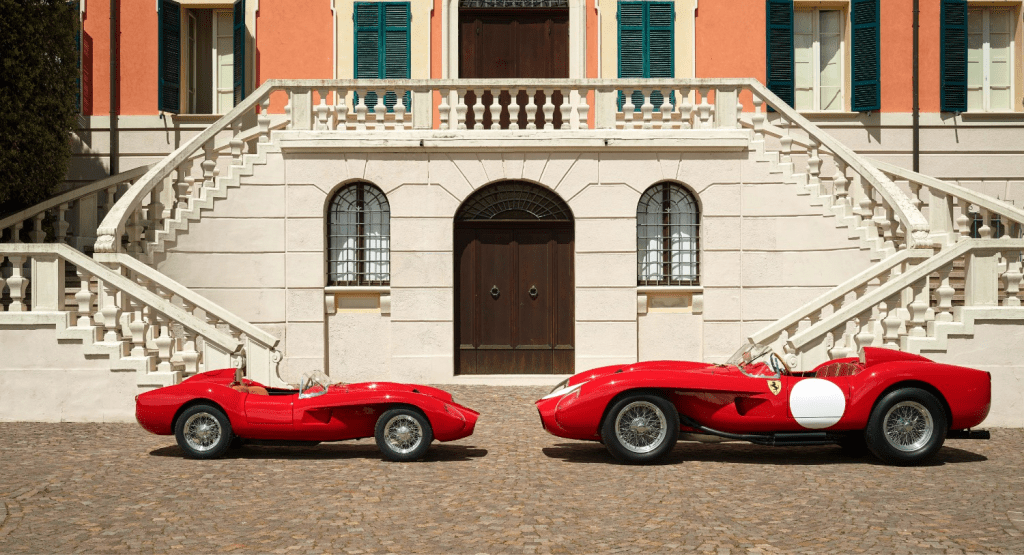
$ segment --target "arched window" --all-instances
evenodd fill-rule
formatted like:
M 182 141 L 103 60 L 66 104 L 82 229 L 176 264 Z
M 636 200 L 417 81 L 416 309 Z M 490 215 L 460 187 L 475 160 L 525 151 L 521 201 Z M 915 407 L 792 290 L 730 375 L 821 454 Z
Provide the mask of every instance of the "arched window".
M 328 285 L 341 286 L 371 286 L 390 285 L 390 211 L 386 196 L 379 188 L 367 182 L 357 182 L 345 186 L 339 190 L 331 200 L 328 217 Z
M 700 221 L 699 208 L 693 195 L 683 186 L 675 183 L 663 182 L 648 188 L 639 201 L 637 215 L 638 285 L 699 285 L 699 229 Z

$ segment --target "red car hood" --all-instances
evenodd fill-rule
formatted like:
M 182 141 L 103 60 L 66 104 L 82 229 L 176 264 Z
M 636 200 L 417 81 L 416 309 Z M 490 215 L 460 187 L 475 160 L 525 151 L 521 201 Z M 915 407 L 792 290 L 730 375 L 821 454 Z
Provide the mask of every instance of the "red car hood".
M 739 371 L 733 366 L 717 366 L 702 362 L 678 361 L 647 361 L 626 365 L 617 365 L 598 368 L 576 374 L 569 379 L 569 386 L 617 373 L 631 373 L 649 371 L 665 371 L 684 372 L 693 374 L 721 375 Z

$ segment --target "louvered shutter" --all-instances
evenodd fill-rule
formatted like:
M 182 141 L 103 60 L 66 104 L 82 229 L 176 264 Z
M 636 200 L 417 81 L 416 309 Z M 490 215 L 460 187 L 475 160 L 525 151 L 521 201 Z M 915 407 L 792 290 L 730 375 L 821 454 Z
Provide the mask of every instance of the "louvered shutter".
M 942 0 L 941 11 L 941 111 L 962 112 L 967 111 L 967 0 Z
M 233 7 L 233 104 L 238 105 L 246 95 L 245 86 L 245 44 L 246 40 L 245 9 L 245 0 L 236 0 Z
M 794 105 L 794 86 L 793 23 L 794 13 L 792 0 L 766 0 L 767 37 L 766 56 L 767 87 L 790 106 Z
M 648 2 L 646 6 L 647 10 L 647 34 L 648 38 L 647 59 L 647 70 L 644 77 L 651 78 L 674 78 L 674 2 Z M 658 111 L 663 101 L 663 93 L 659 91 L 652 92 L 651 101 L 654 107 L 654 112 Z
M 410 77 L 410 23 L 411 17 L 410 2 L 357 2 L 354 7 L 355 33 L 355 79 L 405 79 Z M 366 95 L 365 101 L 369 112 L 373 114 L 377 99 L 376 93 L 371 92 Z M 385 96 L 385 103 L 390 113 L 396 103 L 396 95 L 394 91 L 388 91 Z M 410 105 L 410 94 L 406 90 L 403 102 L 409 111 Z
M 674 78 L 674 4 L 670 2 L 620 2 L 618 16 L 619 48 L 619 68 L 618 77 L 623 78 Z M 644 101 L 642 91 L 632 91 L 631 96 L 635 111 L 640 111 Z M 652 102 L 656 111 L 663 101 L 662 93 L 656 91 L 652 96 Z M 620 91 L 618 97 L 618 107 L 620 111 L 625 102 L 624 93 Z
M 880 109 L 880 0 L 852 0 L 851 7 L 852 33 L 852 84 L 851 107 L 852 111 L 871 111 Z
M 159 43 L 158 66 L 158 109 L 165 112 L 180 113 L 181 45 L 180 41 L 181 27 L 181 11 L 179 3 L 172 0 L 159 0 L 158 7 L 158 39 Z
M 384 31 L 382 46 L 383 55 L 381 62 L 382 66 L 380 76 L 385 79 L 407 79 L 411 77 L 410 66 L 410 2 L 388 2 L 381 5 Z M 397 100 L 396 91 L 387 91 L 385 98 L 385 102 L 388 112 L 392 112 Z M 410 95 L 408 91 L 404 91 L 403 102 L 407 112 L 410 108 Z

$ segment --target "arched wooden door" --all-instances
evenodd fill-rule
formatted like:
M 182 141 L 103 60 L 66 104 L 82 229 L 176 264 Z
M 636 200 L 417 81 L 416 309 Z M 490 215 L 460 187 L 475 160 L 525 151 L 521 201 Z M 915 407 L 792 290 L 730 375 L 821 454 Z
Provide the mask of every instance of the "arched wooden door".
M 572 374 L 574 370 L 574 232 L 572 216 L 567 205 L 553 192 L 534 184 L 518 181 L 505 181 L 488 186 L 469 197 L 457 213 L 455 224 L 455 374 Z

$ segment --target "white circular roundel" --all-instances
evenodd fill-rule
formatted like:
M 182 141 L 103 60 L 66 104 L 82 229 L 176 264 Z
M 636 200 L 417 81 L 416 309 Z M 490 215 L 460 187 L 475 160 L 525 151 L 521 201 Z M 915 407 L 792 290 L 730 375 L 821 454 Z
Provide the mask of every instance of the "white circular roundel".
M 790 391 L 790 409 L 797 422 L 805 428 L 818 429 L 826 428 L 837 423 L 844 414 L 846 402 L 842 390 L 834 383 L 823 379 L 809 378 L 797 382 Z

